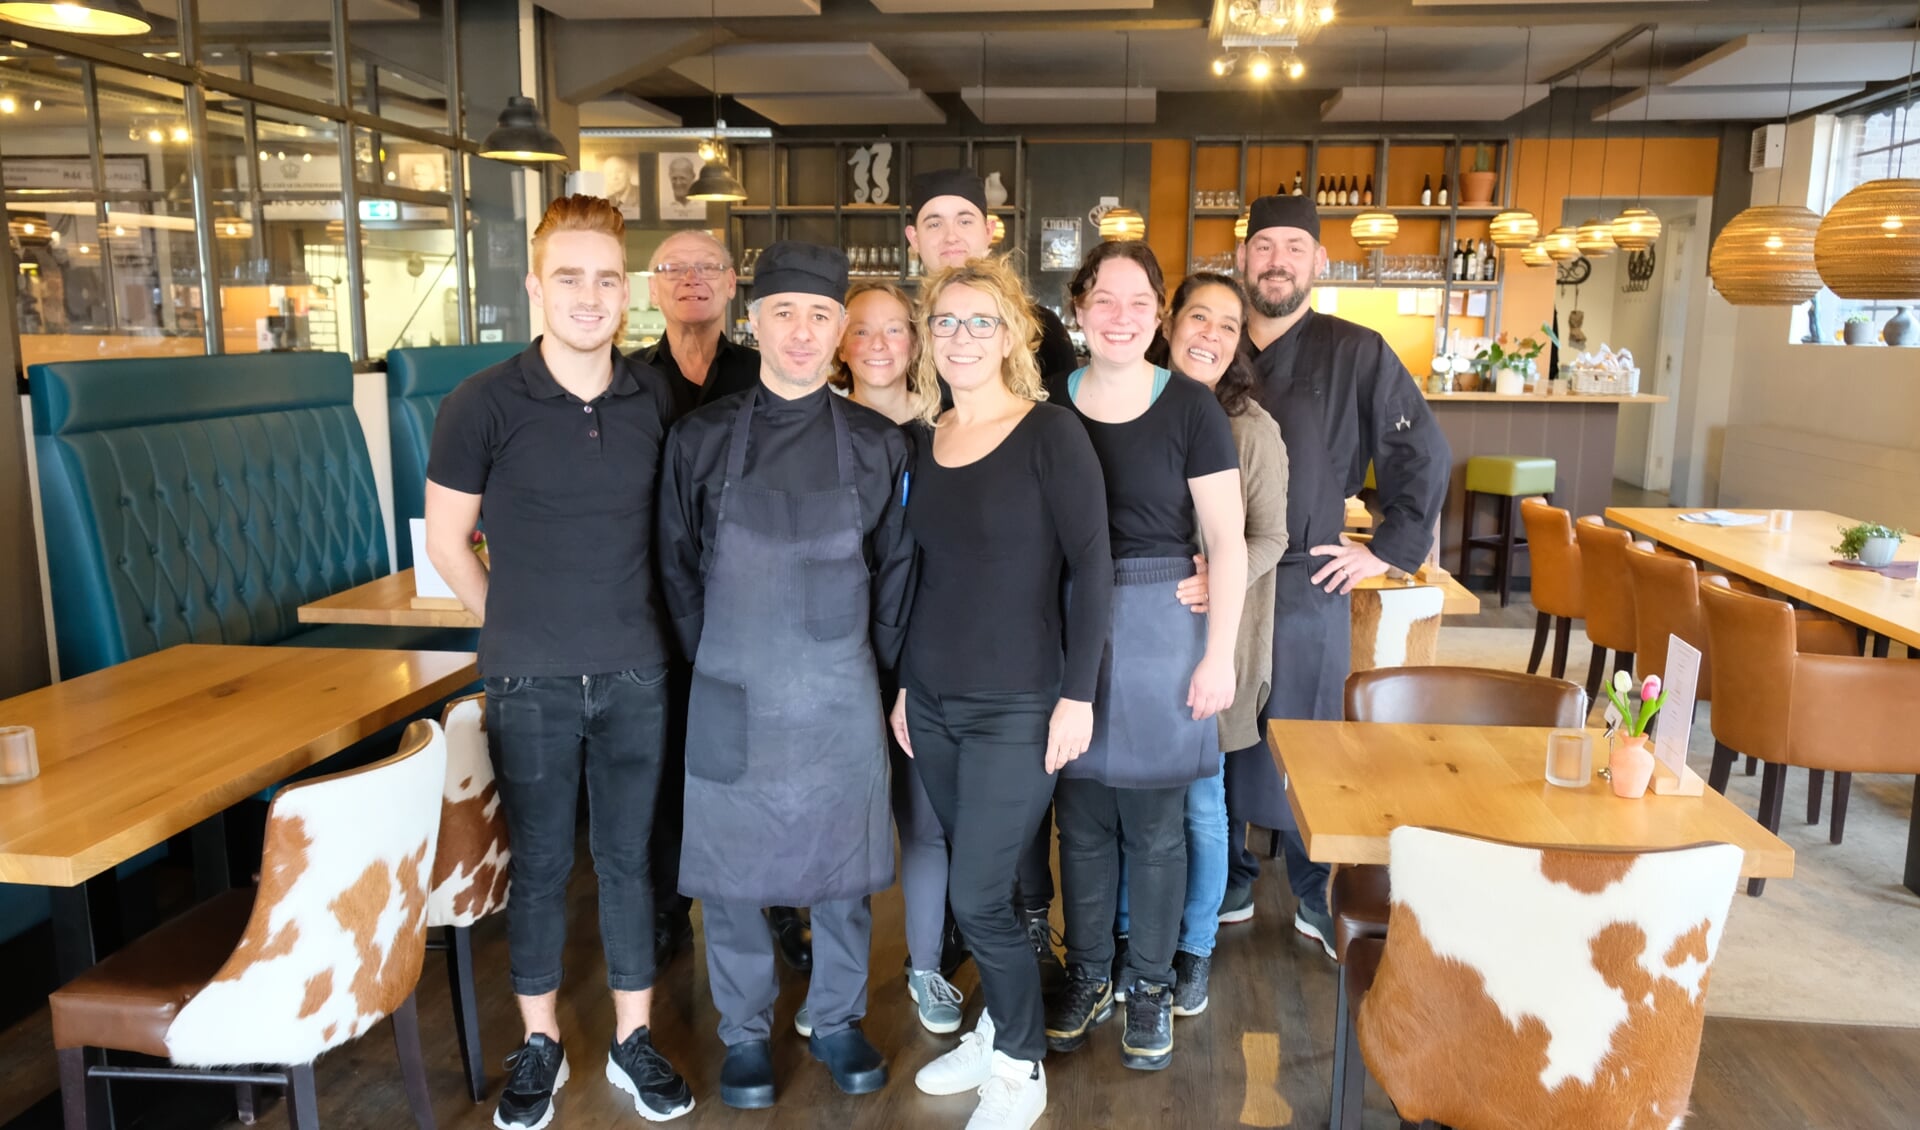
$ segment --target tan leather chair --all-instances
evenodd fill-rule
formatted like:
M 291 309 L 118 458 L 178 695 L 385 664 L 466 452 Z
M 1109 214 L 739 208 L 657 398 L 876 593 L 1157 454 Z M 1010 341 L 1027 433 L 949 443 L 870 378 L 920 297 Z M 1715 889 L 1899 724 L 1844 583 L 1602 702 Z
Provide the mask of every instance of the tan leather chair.
M 1495 669 L 1432 666 L 1385 668 L 1350 675 L 1345 685 L 1345 717 L 1351 722 L 1489 726 L 1582 727 L 1588 712 L 1588 697 L 1578 685 L 1562 680 Z M 1391 898 L 1387 867 L 1365 865 L 1335 868 L 1329 886 L 1329 910 L 1335 926 L 1336 960 L 1346 966 L 1349 949 L 1361 941 L 1385 937 Z M 1351 973 L 1341 976 L 1337 995 L 1332 1126 L 1359 1127 L 1364 1072 L 1353 1069 L 1359 1055 L 1351 1019 L 1358 995 L 1349 1000 Z M 1362 995 L 1371 977 L 1362 977 L 1355 985 Z
M 1625 555 L 1634 541 L 1626 530 L 1606 526 L 1598 516 L 1582 516 L 1575 524 L 1575 536 L 1580 549 L 1586 610 L 1586 631 L 1594 646 L 1585 688 L 1590 700 L 1599 694 L 1609 649 L 1616 654 L 1615 670 L 1633 673 L 1637 640 L 1632 584 Z
M 1544 654 L 1550 625 L 1554 631 L 1554 652 L 1550 671 L 1553 678 L 1565 678 L 1572 621 L 1586 619 L 1581 556 L 1570 514 L 1538 498 L 1526 498 L 1519 504 L 1531 560 L 1531 600 L 1537 611 L 1535 633 L 1527 673 L 1538 674 Z
M 1913 741 L 1920 728 L 1920 666 L 1907 661 L 1863 657 L 1852 653 L 1852 633 L 1838 622 L 1800 619 L 1789 604 L 1735 590 L 1716 577 L 1701 585 L 1710 642 L 1719 660 L 1714 669 L 1716 707 L 1710 716 L 1716 749 L 1708 783 L 1723 791 L 1734 758 L 1745 752 L 1764 763 L 1758 820 L 1771 831 L 1779 830 L 1787 766 L 1836 772 L 1834 842 L 1839 842 L 1845 792 L 1852 772 L 1920 774 L 1920 750 Z M 1749 894 L 1761 894 L 1765 880 L 1750 880 Z
M 1700 602 L 1700 575 L 1694 560 L 1673 554 L 1655 552 L 1641 543 L 1628 545 L 1625 555 L 1632 590 L 1635 621 L 1634 673 L 1637 680 L 1654 674 L 1665 680 L 1668 639 L 1674 635 L 1701 652 L 1701 666 L 1696 694 L 1697 701 L 1711 701 L 1711 662 L 1706 630 L 1705 612 Z

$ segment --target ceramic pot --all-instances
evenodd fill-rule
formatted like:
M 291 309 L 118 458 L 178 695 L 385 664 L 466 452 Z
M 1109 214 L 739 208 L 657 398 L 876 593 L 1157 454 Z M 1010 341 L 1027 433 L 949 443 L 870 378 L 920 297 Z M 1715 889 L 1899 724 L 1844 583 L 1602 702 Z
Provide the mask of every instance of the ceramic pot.
M 1460 207 L 1484 207 L 1492 204 L 1498 174 L 1492 171 L 1482 172 L 1470 172 L 1462 172 L 1459 177 L 1461 194 Z
M 1502 395 L 1520 396 L 1526 392 L 1526 377 L 1520 370 L 1504 367 L 1495 371 L 1495 393 Z
M 1892 563 L 1896 551 L 1900 543 L 1900 539 L 1888 537 L 1869 537 L 1865 542 L 1860 553 L 1859 564 L 1877 568 L 1886 566 Z
M 1652 777 L 1655 761 L 1647 745 L 1648 739 L 1645 734 L 1616 739 L 1609 761 L 1609 775 L 1611 787 L 1616 796 L 1628 799 L 1637 799 L 1644 796 Z
M 1920 345 L 1920 327 L 1908 312 L 1907 307 L 1899 307 L 1892 318 L 1887 321 L 1882 329 L 1885 343 L 1890 346 L 1911 346 Z
M 1478 371 L 1469 370 L 1454 374 L 1454 391 L 1461 392 L 1476 392 L 1482 390 L 1482 376 Z
M 996 208 L 1004 206 L 1007 202 L 1009 197 L 1008 191 L 1001 179 L 1001 174 L 997 171 L 989 174 L 985 182 L 985 194 L 987 202 L 990 208 Z
M 1843 339 L 1845 344 L 1850 345 L 1872 344 L 1876 341 L 1874 328 L 1869 322 L 1848 321 L 1844 326 Z

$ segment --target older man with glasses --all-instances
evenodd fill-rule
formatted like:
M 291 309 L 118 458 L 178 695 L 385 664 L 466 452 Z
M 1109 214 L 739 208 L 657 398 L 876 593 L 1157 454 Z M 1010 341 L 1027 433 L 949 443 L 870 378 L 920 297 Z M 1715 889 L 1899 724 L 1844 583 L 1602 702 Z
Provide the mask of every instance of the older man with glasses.
M 724 334 L 729 305 L 736 293 L 737 281 L 730 253 L 722 242 L 702 229 L 673 233 L 658 246 L 649 263 L 651 300 L 665 317 L 666 331 L 661 340 L 635 358 L 667 374 L 672 391 L 676 418 L 709 401 L 756 386 L 762 361 L 756 350 L 732 343 Z

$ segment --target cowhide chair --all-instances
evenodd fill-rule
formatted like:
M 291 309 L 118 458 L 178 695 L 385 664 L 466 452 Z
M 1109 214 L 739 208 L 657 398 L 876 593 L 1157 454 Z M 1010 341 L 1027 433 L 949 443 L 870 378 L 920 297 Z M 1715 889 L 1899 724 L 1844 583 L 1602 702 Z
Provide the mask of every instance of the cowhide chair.
M 484 695 L 476 694 L 449 701 L 441 717 L 447 744 L 447 764 L 438 843 L 427 906 L 427 926 L 440 932 L 427 948 L 446 951 L 454 1017 L 470 1096 L 476 1104 L 484 1100 L 487 1089 L 481 1043 L 470 928 L 480 920 L 505 908 L 508 896 L 509 837 L 490 759 L 484 725 Z
M 1686 1117 L 1698 1056 L 1709 976 L 1737 882 L 1743 853 L 1733 845 L 1711 844 L 1658 852 L 1582 852 L 1513 845 L 1404 826 L 1391 836 L 1392 919 L 1387 938 L 1355 941 L 1347 973 L 1371 972 L 1372 985 L 1358 1011 L 1359 1042 L 1366 1065 L 1392 1100 L 1405 1126 L 1423 1121 L 1479 1130 L 1539 1130 L 1547 1127 L 1678 1128 Z
M 1375 589 L 1356 589 L 1351 595 L 1351 671 L 1358 672 L 1391 667 L 1430 665 L 1436 661 L 1438 639 L 1446 591 L 1435 585 L 1387 586 Z
M 391 1015 L 409 1104 L 417 1127 L 432 1130 L 434 1121 L 420 1049 L 414 994 L 424 959 L 426 908 L 440 819 L 447 744 L 437 723 L 422 720 L 408 726 L 396 755 L 366 767 L 289 786 L 279 793 L 269 809 L 260 886 L 221 894 L 143 936 L 52 994 L 50 1008 L 67 1130 L 105 1126 L 107 1082 L 131 1079 L 285 1087 L 292 1130 L 314 1130 L 319 1125 L 313 1061 Z M 110 1049 L 169 1059 L 163 1067 L 108 1066 L 102 1053 Z

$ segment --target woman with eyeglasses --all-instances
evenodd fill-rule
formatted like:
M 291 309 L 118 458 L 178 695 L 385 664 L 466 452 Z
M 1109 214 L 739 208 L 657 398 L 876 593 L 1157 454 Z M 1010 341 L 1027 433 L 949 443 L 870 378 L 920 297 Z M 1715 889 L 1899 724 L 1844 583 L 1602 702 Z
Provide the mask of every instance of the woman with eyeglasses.
M 1054 789 L 1054 774 L 1085 751 L 1093 733 L 1093 700 L 1113 594 L 1104 483 L 1093 447 L 1072 412 L 1045 402 L 1032 352 L 1038 333 L 1024 285 L 1003 262 L 976 258 L 927 280 L 918 312 L 924 330 L 913 372 L 913 395 L 922 428 L 907 498 L 907 522 L 919 548 L 919 574 L 908 626 L 892 728 L 917 769 L 952 848 L 948 896 L 975 959 L 987 1008 L 959 1046 L 921 1069 L 915 1084 L 932 1095 L 978 1090 L 981 1099 L 968 1125 L 973 1130 L 1027 1130 L 1045 1111 L 1045 1022 L 1039 971 L 1012 897 L 1019 857 L 1036 832 Z M 940 381 L 952 388 L 953 408 L 941 410 Z
M 1093 738 L 1086 756 L 1064 768 L 1055 796 L 1070 977 L 1046 1009 L 1049 1045 L 1056 1051 L 1074 1051 L 1114 1011 L 1114 933 L 1123 849 L 1128 867 L 1130 937 L 1120 974 L 1127 998 L 1122 1063 L 1139 1070 L 1160 1070 L 1171 1062 L 1173 963 L 1187 885 L 1184 814 L 1190 784 L 1220 771 L 1219 732 L 1213 717 L 1235 700 L 1235 642 L 1245 595 L 1247 565 L 1239 460 L 1226 414 L 1205 386 L 1147 361 L 1166 295 L 1154 253 L 1141 241 L 1109 241 L 1094 248 L 1071 280 L 1069 294 L 1092 359 L 1066 381 L 1069 400 L 1086 429 L 1103 469 L 1116 582 L 1108 654 L 1101 666 Z M 1196 571 L 1192 557 L 1202 536 L 1208 551 L 1210 597 L 1204 619 L 1181 604 L 1177 585 Z

